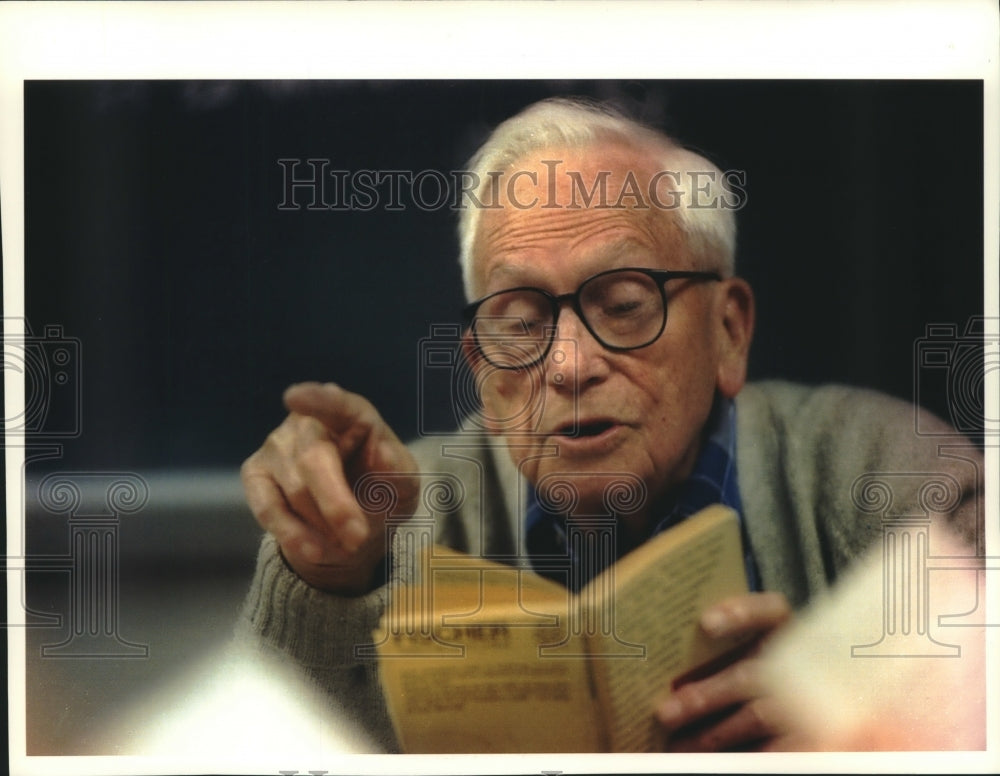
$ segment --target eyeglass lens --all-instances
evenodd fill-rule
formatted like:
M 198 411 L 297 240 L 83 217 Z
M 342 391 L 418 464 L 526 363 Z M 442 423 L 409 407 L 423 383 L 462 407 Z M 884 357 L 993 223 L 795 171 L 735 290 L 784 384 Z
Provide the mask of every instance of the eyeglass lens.
M 578 310 L 591 333 L 606 347 L 627 349 L 645 346 L 658 336 L 664 323 L 663 295 L 655 280 L 642 273 L 626 271 L 599 275 L 587 281 L 578 291 Z M 484 356 L 494 365 L 503 368 L 516 368 L 533 364 L 543 356 L 554 334 L 559 307 L 553 297 L 532 289 L 516 289 L 497 294 L 484 301 L 477 312 L 474 328 L 478 344 Z

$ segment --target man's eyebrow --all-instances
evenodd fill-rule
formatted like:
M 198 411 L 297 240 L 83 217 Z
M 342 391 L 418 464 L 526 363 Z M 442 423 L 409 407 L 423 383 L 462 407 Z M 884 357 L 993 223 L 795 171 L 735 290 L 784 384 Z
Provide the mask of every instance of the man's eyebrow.
M 529 263 L 522 264 L 504 263 L 493 267 L 486 278 L 486 285 L 482 294 L 487 294 L 513 288 L 526 287 L 540 287 L 541 279 L 534 274 L 535 267 Z
M 534 265 L 526 262 L 522 264 L 506 263 L 494 266 L 490 271 L 489 275 L 491 279 L 498 277 L 502 279 L 508 277 L 516 280 L 519 277 L 527 273 L 529 274 L 534 269 Z
M 579 258 L 580 263 L 588 265 L 592 272 L 596 273 L 606 269 L 622 268 L 632 266 L 646 266 L 649 262 L 649 258 L 659 255 L 656 247 L 643 240 L 631 235 L 627 235 L 580 253 Z
M 624 254 L 638 251 L 655 252 L 654 248 L 632 235 L 628 235 L 593 249 L 593 251 L 584 254 L 584 259 L 595 260 L 605 258 L 611 260 Z

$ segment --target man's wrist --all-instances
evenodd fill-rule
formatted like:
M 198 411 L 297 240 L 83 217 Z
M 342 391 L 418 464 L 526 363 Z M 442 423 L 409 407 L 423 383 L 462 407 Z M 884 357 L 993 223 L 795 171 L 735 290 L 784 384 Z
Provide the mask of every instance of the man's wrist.
M 286 568 L 309 586 L 326 593 L 347 597 L 358 597 L 368 594 L 387 583 L 390 564 L 384 555 L 377 559 L 375 563 L 366 569 L 369 564 L 347 565 L 319 564 L 303 564 L 299 567 L 292 563 L 279 545 L 278 554 Z

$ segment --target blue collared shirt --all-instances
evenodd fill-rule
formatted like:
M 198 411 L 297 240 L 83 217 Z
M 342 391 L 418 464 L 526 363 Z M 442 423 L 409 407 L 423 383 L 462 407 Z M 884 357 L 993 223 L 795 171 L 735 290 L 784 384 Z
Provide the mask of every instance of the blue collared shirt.
M 759 590 L 759 576 L 747 536 L 739 490 L 735 451 L 736 437 L 735 402 L 721 399 L 716 402 L 709 420 L 709 435 L 690 475 L 677 491 L 672 500 L 661 508 L 661 517 L 649 533 L 647 539 L 669 528 L 711 504 L 720 503 L 735 510 L 739 516 L 749 590 Z M 565 583 L 569 579 L 571 588 L 581 587 L 602 570 L 600 563 L 595 564 L 593 558 L 581 559 L 572 548 L 573 542 L 568 541 L 564 516 L 546 510 L 541 504 L 533 488 L 529 486 L 526 520 L 527 550 L 533 566 L 540 573 Z

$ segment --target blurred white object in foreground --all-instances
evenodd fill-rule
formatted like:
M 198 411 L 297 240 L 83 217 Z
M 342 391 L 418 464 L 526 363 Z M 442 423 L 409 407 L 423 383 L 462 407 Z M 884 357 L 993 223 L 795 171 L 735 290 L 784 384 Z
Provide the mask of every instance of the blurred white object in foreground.
M 804 749 L 820 751 L 982 750 L 986 748 L 985 572 L 970 567 L 973 550 L 948 535 L 935 536 L 933 555 L 915 564 L 901 554 L 909 547 L 875 548 L 836 586 L 807 609 L 799 619 L 769 645 L 763 656 L 764 678 L 788 714 L 787 724 Z M 887 571 L 887 565 L 902 560 L 898 569 Z
M 330 755 L 372 752 L 376 748 L 352 721 L 336 713 L 307 679 L 285 662 L 251 649 L 232 646 L 200 662 L 168 686 L 152 693 L 130 708 L 120 721 L 121 731 L 130 733 L 131 747 L 119 754 L 159 757 L 203 762 L 236 757 L 250 759 L 295 756 L 294 762 L 330 763 Z

